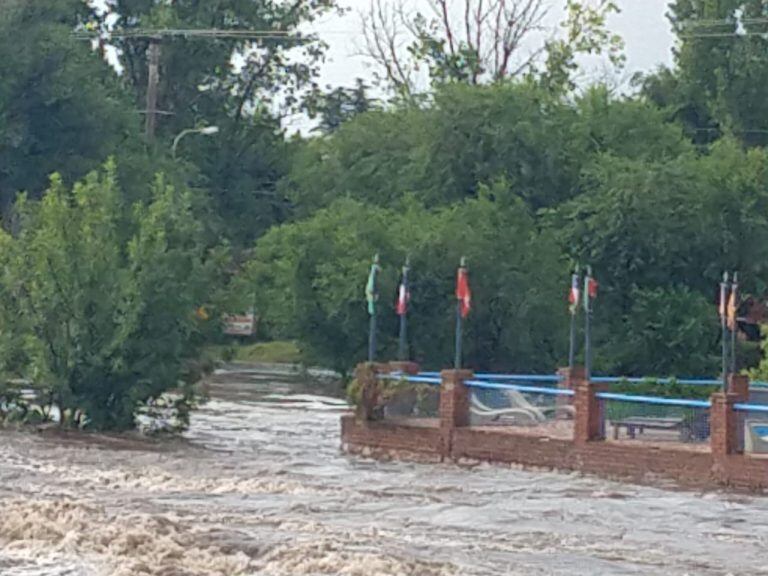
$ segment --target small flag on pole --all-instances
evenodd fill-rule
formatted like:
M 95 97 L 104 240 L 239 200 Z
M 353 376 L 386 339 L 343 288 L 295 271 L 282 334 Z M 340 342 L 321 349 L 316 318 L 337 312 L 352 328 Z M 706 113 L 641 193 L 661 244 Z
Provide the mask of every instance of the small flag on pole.
M 597 298 L 599 285 L 597 281 L 594 278 L 590 276 L 589 284 L 588 286 L 589 298 L 593 299 Z
M 596 299 L 598 290 L 598 282 L 593 278 L 591 266 L 587 266 L 586 275 L 584 281 L 584 291 L 583 300 L 585 315 L 585 329 L 584 333 L 585 339 L 585 347 L 584 351 L 585 361 L 585 369 L 587 380 L 591 376 L 592 364 L 591 320 L 592 312 L 592 300 Z
M 410 298 L 409 278 L 410 266 L 410 259 L 406 257 L 406 261 L 402 271 L 401 281 L 399 286 L 398 295 L 396 306 L 396 311 L 400 318 L 400 325 L 398 349 L 398 357 L 400 361 L 407 361 L 408 357 L 407 319 L 408 309 Z
M 459 370 L 462 364 L 462 345 L 463 333 L 462 326 L 463 320 L 468 316 L 471 309 L 471 291 L 469 286 L 468 273 L 466 266 L 466 261 L 463 256 L 457 273 L 456 290 L 455 294 L 457 302 L 456 307 L 455 355 L 454 369 Z
M 574 273 L 572 276 L 572 282 L 568 300 L 570 305 L 570 311 L 572 315 L 576 314 L 578 308 L 578 304 L 580 300 L 580 279 L 578 273 Z
M 456 299 L 458 300 L 460 307 L 460 313 L 462 318 L 467 318 L 471 309 L 471 290 L 469 284 L 467 269 L 462 265 L 458 270 L 457 276 L 456 293 Z
M 727 281 L 723 281 L 720 285 L 719 311 L 719 315 L 722 323 L 727 325 L 728 294 L 728 286 Z
M 737 329 L 738 296 L 738 288 L 737 277 L 735 274 L 731 289 L 730 298 L 728 299 L 727 314 L 726 320 L 729 330 L 734 331 Z
M 403 272 L 398 292 L 398 297 L 396 305 L 396 313 L 400 316 L 405 316 L 408 311 L 408 307 L 410 299 L 410 292 L 407 283 L 408 282 L 407 275 L 407 266 Z
M 365 292 L 369 315 L 373 316 L 376 312 L 376 300 L 378 299 L 377 286 L 377 275 L 380 268 L 378 264 L 378 255 L 371 267 L 367 283 Z
M 592 277 L 589 271 L 585 281 L 585 285 L 584 304 L 585 310 L 589 312 L 591 309 L 591 300 L 597 299 L 599 285 L 597 281 Z

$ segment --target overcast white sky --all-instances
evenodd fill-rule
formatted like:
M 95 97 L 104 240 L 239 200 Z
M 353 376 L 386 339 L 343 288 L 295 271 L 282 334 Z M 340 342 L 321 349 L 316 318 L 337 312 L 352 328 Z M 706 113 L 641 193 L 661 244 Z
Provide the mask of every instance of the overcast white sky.
M 626 43 L 627 64 L 625 74 L 626 79 L 638 71 L 650 70 L 661 64 L 672 64 L 673 37 L 666 16 L 668 0 L 618 0 L 622 13 L 611 17 L 610 28 L 622 35 Z M 368 6 L 370 0 L 339 0 L 339 4 L 350 10 L 343 16 L 327 16 L 314 27 L 330 46 L 328 57 L 321 79 L 321 85 L 352 86 L 357 77 L 370 78 L 372 73 L 369 65 L 359 52 L 363 42 L 361 34 L 360 12 Z M 548 0 L 552 3 L 547 23 L 553 27 L 563 19 L 565 0 Z M 428 0 L 411 0 L 416 8 L 428 13 Z M 104 6 L 106 0 L 85 0 L 97 6 Z
M 673 37 L 666 16 L 668 0 L 617 0 L 623 12 L 613 17 L 610 23 L 611 29 L 621 34 L 626 43 L 627 64 L 626 69 L 627 77 L 638 71 L 650 70 L 661 64 L 672 64 Z M 369 0 L 340 0 L 340 4 L 353 10 L 342 17 L 327 17 L 315 27 L 321 35 L 331 46 L 321 81 L 323 85 L 352 85 L 357 77 L 369 78 L 372 72 L 366 65 L 365 59 L 355 54 L 362 43 L 360 32 L 360 18 L 358 12 L 369 4 Z M 551 0 L 553 5 L 548 20 L 554 25 L 563 19 L 565 0 Z M 426 0 L 413 0 L 417 4 L 421 4 L 426 12 Z
M 633 74 L 639 71 L 649 71 L 661 64 L 671 65 L 674 39 L 666 15 L 668 0 L 617 0 L 622 12 L 612 17 L 609 23 L 611 30 L 618 33 L 625 39 L 627 64 L 620 78 L 609 78 L 617 86 L 626 87 Z M 350 10 L 342 16 L 328 15 L 312 27 L 330 46 L 320 80 L 321 86 L 352 86 L 358 77 L 371 80 L 373 75 L 371 65 L 360 53 L 363 43 L 361 31 L 360 11 L 369 6 L 371 0 L 338 0 L 340 5 Z M 581 63 L 583 67 L 582 79 L 606 79 L 605 72 L 608 68 L 603 61 L 588 60 Z M 565 0 L 549 0 L 551 5 L 546 24 L 553 29 L 564 17 Z M 285 120 L 289 131 L 296 130 L 306 131 L 311 124 L 301 114 Z M 414 7 L 428 14 L 428 0 L 409 0 Z M 104 6 L 106 0 L 84 0 L 98 6 Z

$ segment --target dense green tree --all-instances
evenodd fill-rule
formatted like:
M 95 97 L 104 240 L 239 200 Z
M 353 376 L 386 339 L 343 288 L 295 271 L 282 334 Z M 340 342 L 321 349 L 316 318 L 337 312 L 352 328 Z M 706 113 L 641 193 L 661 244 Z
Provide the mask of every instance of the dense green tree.
M 767 206 L 768 184 L 764 172 L 766 157 L 764 150 L 744 151 L 733 141 L 722 141 L 706 156 L 687 154 L 666 160 L 650 162 L 603 155 L 584 175 L 585 193 L 559 208 L 555 226 L 561 235 L 562 243 L 578 261 L 592 263 L 601 273 L 606 289 L 623 294 L 623 311 L 629 305 L 628 290 L 633 285 L 650 288 L 673 284 L 687 285 L 705 294 L 712 290 L 724 269 L 741 270 L 755 289 L 762 291 L 766 285 L 765 248 L 764 238 L 768 230 Z
M 342 124 L 355 117 L 378 107 L 378 102 L 369 95 L 370 88 L 363 79 L 357 78 L 354 88 L 338 87 L 334 89 L 329 88 L 324 92 L 317 87 L 314 88 L 310 96 L 305 100 L 304 108 L 311 119 L 320 119 L 313 131 L 325 135 L 331 134 L 340 128 Z
M 616 97 L 605 86 L 598 85 L 587 88 L 575 101 L 580 123 L 586 131 L 586 143 L 590 159 L 588 163 L 602 154 L 610 154 L 616 157 L 632 159 L 661 160 L 674 158 L 693 152 L 693 148 L 678 124 L 668 122 L 664 112 L 654 106 L 635 98 Z
M 139 128 L 139 118 L 119 89 L 114 73 L 87 42 L 75 40 L 71 35 L 78 22 L 86 16 L 86 5 L 79 0 L 70 0 L 29 2 L 18 0 L 5 0 L 0 11 L 0 113 L 0 205 L 7 207 L 19 191 L 27 190 L 32 196 L 41 193 L 51 172 L 57 171 L 70 183 L 101 164 L 110 154 L 130 148 Z
M 424 110 L 408 108 L 364 114 L 344 125 L 329 138 L 312 141 L 301 147 L 282 188 L 303 215 L 338 198 L 347 196 L 390 207 L 409 192 L 429 205 L 440 205 L 476 196 L 479 186 L 503 177 L 533 210 L 552 207 L 581 193 L 581 174 L 600 152 L 628 158 L 669 158 L 692 150 L 678 126 L 667 123 L 664 114 L 649 104 L 627 99 L 618 101 L 603 87 L 592 87 L 573 103 L 528 81 L 515 84 L 478 87 L 458 85 L 445 87 L 436 93 L 434 105 Z
M 194 216 L 190 194 L 166 185 L 160 177 L 153 187 L 151 204 L 136 206 L 131 214 L 122 204 L 114 165 L 108 165 L 102 173 L 93 173 L 70 190 L 56 175 L 40 204 L 21 199 L 16 209 L 22 215 L 19 234 L 13 238 L 4 234 L 2 281 L 4 301 L 0 334 L 16 333 L 17 349 L 2 349 L 3 368 L 7 373 L 18 369 L 37 386 L 51 393 L 51 402 L 65 413 L 83 412 L 90 426 L 99 429 L 121 429 L 133 427 L 137 407 L 172 389 L 183 388 L 185 361 L 193 352 L 200 326 L 193 311 L 210 299 L 215 273 L 223 260 L 209 251 L 202 238 L 202 228 Z
M 573 107 L 530 82 L 496 86 L 479 89 L 460 85 L 448 87 L 436 95 L 434 108 L 430 112 L 426 146 L 428 179 L 423 183 L 423 193 L 426 201 L 433 203 L 458 200 L 476 195 L 480 184 L 489 184 L 501 177 L 508 181 L 512 189 L 534 209 L 551 206 L 572 196 L 586 148 L 586 133 Z
M 310 357 L 346 371 L 364 356 L 367 336 L 367 320 L 363 289 L 373 253 L 380 253 L 384 267 L 381 286 L 380 319 L 382 357 L 393 357 L 397 329 L 394 305 L 398 270 L 408 253 L 412 264 L 411 346 L 415 358 L 436 368 L 447 364 L 452 356 L 454 305 L 453 291 L 456 269 L 462 255 L 469 259 L 475 303 L 467 329 L 467 363 L 477 368 L 510 368 L 522 370 L 548 370 L 558 362 L 564 351 L 566 312 L 563 293 L 566 273 L 560 261 L 560 252 L 550 234 L 540 231 L 523 203 L 511 193 L 508 184 L 502 181 L 482 190 L 478 198 L 431 212 L 414 199 L 407 200 L 400 212 L 367 206 L 353 200 L 340 200 L 306 220 L 274 229 L 256 244 L 254 257 L 243 278 L 245 294 L 258 285 L 255 296 L 259 313 L 274 335 L 299 337 Z
M 116 28 L 123 32 L 146 32 L 153 29 L 242 31 L 257 30 L 263 38 L 211 38 L 180 35 L 163 37 L 161 57 L 160 108 L 172 114 L 161 122 L 160 131 L 169 137 L 202 121 L 212 124 L 225 114 L 239 120 L 246 118 L 256 109 L 268 107 L 282 95 L 287 95 L 289 104 L 297 101 L 300 90 L 309 84 L 317 73 L 317 65 L 324 47 L 315 37 L 299 33 L 299 27 L 312 21 L 334 7 L 334 0 L 304 0 L 288 3 L 271 0 L 225 0 L 215 3 L 186 0 L 159 3 L 152 0 L 115 0 L 101 20 L 118 16 Z M 145 36 L 110 40 L 120 51 L 120 61 L 125 67 L 125 76 L 137 98 L 139 106 L 143 106 L 147 85 L 147 51 L 150 40 Z M 292 57 L 289 52 L 299 46 L 302 58 Z
M 118 17 L 116 30 L 140 35 L 109 40 L 119 51 L 125 85 L 133 95 L 138 109 L 146 109 L 148 30 L 161 29 L 237 31 L 254 30 L 261 32 L 259 40 L 237 37 L 221 38 L 164 35 L 161 44 L 159 98 L 158 141 L 163 149 L 183 130 L 204 125 L 218 125 L 219 133 L 213 138 L 189 137 L 179 146 L 179 158 L 190 162 L 189 183 L 209 191 L 215 215 L 222 223 L 222 233 L 240 247 L 249 244 L 272 224 L 283 221 L 289 214 L 289 203 L 278 192 L 277 183 L 284 174 L 288 152 L 280 122 L 284 116 L 299 109 L 301 101 L 317 75 L 325 45 L 315 37 L 301 32 L 300 28 L 334 7 L 334 0 L 304 0 L 288 3 L 271 0 L 228 0 L 213 3 L 188 0 L 160 3 L 150 0 L 119 0 L 111 3 L 109 12 L 100 17 L 101 26 L 107 19 Z
M 768 25 L 765 3 L 760 0 L 720 0 L 716 2 L 702 2 L 691 0 L 676 0 L 670 4 L 670 19 L 680 42 L 676 50 L 676 70 L 671 73 L 663 69 L 644 80 L 645 93 L 661 104 L 669 106 L 672 113 L 686 124 L 695 139 L 708 143 L 722 134 L 731 133 L 748 145 L 765 145 L 768 141 L 768 102 L 764 96 L 768 87 L 768 61 L 765 35 Z
M 595 320 L 596 368 L 640 373 L 645 369 L 695 375 L 711 372 L 711 321 L 715 313 L 715 290 L 723 269 L 740 270 L 748 293 L 762 294 L 766 287 L 767 182 L 764 175 L 765 153 L 761 148 L 745 152 L 736 141 L 727 138 L 702 152 L 688 141 L 680 124 L 668 122 L 665 112 L 642 100 L 613 97 L 605 87 L 596 86 L 569 101 L 528 83 L 514 85 L 485 87 L 448 86 L 437 93 L 433 107 L 363 114 L 344 125 L 329 138 L 312 142 L 297 155 L 290 177 L 283 184 L 306 216 L 344 196 L 396 212 L 392 227 L 402 222 L 398 237 L 409 237 L 408 225 L 421 230 L 485 196 L 493 199 L 493 208 L 509 219 L 512 202 L 499 202 L 497 182 L 503 182 L 503 196 L 520 198 L 533 217 L 534 226 L 555 233 L 562 253 L 556 259 L 593 265 L 602 287 Z M 445 302 L 430 299 L 419 308 L 437 311 L 438 316 L 423 319 L 418 325 L 433 326 L 442 322 L 440 349 L 450 351 L 450 318 L 444 317 Z M 662 341 L 676 342 L 677 350 L 668 361 L 650 358 Z M 448 249 L 436 248 L 415 269 L 432 270 Z M 508 347 L 521 352 L 525 366 L 538 366 L 525 344 Z M 505 354 L 473 355 L 478 364 L 492 366 Z M 465 242 L 469 247 L 483 235 L 484 226 L 476 222 Z M 404 219 L 413 204 L 430 207 L 410 221 Z M 414 351 L 422 339 L 437 344 L 439 336 L 414 335 Z M 433 275 L 450 282 L 452 263 Z M 361 263 L 379 248 L 371 243 L 360 256 Z M 439 364 L 449 361 L 423 352 L 418 356 Z M 498 264 L 508 257 L 485 247 Z M 669 302 L 678 302 L 681 312 L 669 316 Z M 694 327 L 679 320 L 687 314 L 696 319 Z M 451 292 L 448 284 L 424 294 Z M 357 349 L 363 350 L 365 331 L 361 331 Z M 551 307 L 559 305 L 559 294 L 552 295 Z M 562 357 L 548 353 L 552 366 Z M 501 226 L 492 230 L 503 243 Z M 484 255 L 472 265 L 483 269 Z M 633 333 L 625 339 L 616 337 L 629 329 Z M 421 252 L 411 251 L 412 258 L 418 263 Z M 493 300 L 493 290 L 478 301 Z M 393 259 L 404 258 L 405 247 Z
M 297 205 L 308 207 L 326 205 L 335 198 L 349 196 L 388 207 L 410 192 L 429 205 L 440 205 L 476 196 L 479 185 L 504 177 L 533 208 L 548 206 L 573 194 L 586 145 L 586 132 L 579 123 L 574 109 L 530 83 L 487 87 L 448 86 L 436 93 L 434 106 L 426 110 L 408 108 L 392 111 L 368 113 L 343 126 L 329 139 L 311 143 L 299 156 L 286 183 L 287 193 Z
M 717 373 L 720 361 L 719 352 L 720 348 L 718 322 L 710 299 L 685 287 L 671 287 L 650 289 L 632 289 L 629 294 L 631 305 L 628 312 L 617 322 L 608 321 L 614 331 L 613 337 L 605 339 L 598 352 L 599 367 L 612 374 L 700 376 L 711 376 Z
M 724 140 L 713 147 L 706 156 L 689 153 L 676 157 L 652 161 L 601 156 L 584 175 L 584 194 L 558 208 L 550 225 L 557 231 L 562 245 L 576 262 L 592 263 L 602 288 L 596 314 L 597 367 L 607 370 L 625 370 L 640 374 L 641 366 L 683 374 L 703 374 L 714 371 L 710 358 L 718 334 L 715 326 L 717 286 L 723 270 L 740 270 L 746 293 L 763 294 L 768 284 L 766 237 L 768 233 L 768 183 L 764 169 L 766 158 L 764 150 L 743 151 L 734 141 Z M 653 350 L 661 350 L 663 341 L 671 347 L 669 353 L 652 360 Z
M 375 111 L 358 116 L 354 121 L 345 124 L 329 138 L 314 139 L 300 146 L 293 159 L 289 174 L 281 183 L 281 188 L 297 208 L 299 216 L 305 216 L 322 207 L 326 207 L 339 198 L 351 197 L 382 206 L 393 206 L 406 192 L 416 192 L 424 187 L 422 183 L 430 168 L 424 148 L 424 137 L 428 127 L 428 115 L 417 110 L 405 109 L 396 111 Z

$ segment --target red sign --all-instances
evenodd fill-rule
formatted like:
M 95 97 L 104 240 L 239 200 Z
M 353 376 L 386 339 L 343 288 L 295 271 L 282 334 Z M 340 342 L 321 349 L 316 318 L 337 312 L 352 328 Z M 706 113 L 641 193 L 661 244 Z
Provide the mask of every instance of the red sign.
M 228 335 L 239 336 L 251 336 L 255 333 L 256 319 L 254 313 L 242 315 L 227 315 L 223 317 L 224 329 L 224 333 Z

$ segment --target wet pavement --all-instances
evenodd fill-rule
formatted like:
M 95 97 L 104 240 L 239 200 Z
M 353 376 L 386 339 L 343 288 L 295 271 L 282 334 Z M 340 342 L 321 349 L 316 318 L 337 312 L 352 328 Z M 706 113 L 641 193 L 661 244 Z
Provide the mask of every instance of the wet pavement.
M 330 393 L 336 385 L 309 383 L 298 375 L 263 369 L 237 369 L 219 374 L 211 380 L 211 401 L 194 414 L 191 428 L 180 440 L 156 441 L 112 437 L 0 432 L 0 576 L 266 575 L 574 575 L 768 575 L 768 499 L 710 493 L 705 494 L 620 484 L 578 475 L 525 471 L 508 467 L 484 465 L 472 467 L 370 461 L 344 455 L 339 450 L 339 418 L 347 407 Z

